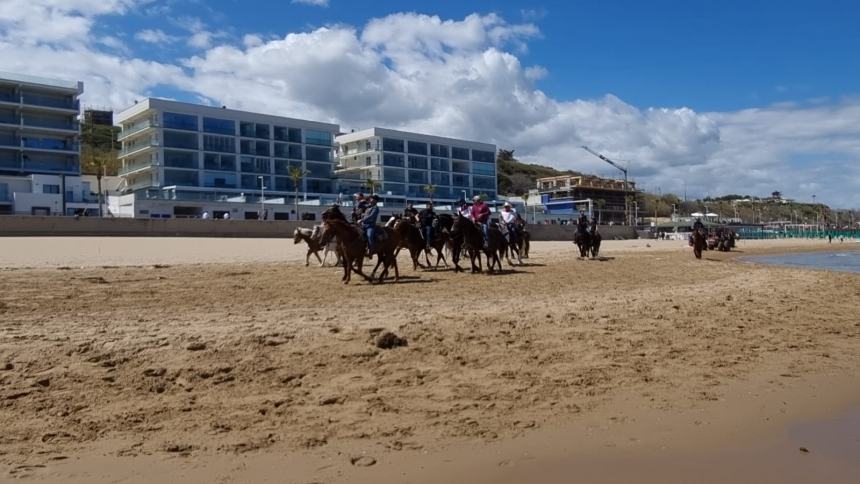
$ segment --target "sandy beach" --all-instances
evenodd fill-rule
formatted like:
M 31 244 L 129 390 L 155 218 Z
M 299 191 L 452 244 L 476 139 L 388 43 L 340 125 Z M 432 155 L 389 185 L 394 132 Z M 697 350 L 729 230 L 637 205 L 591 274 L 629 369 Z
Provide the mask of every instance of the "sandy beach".
M 0 478 L 39 482 L 327 482 L 674 482 L 743 480 L 766 482 L 852 481 L 860 466 L 840 453 L 859 449 L 856 438 L 829 452 L 813 431 L 785 432 L 804 422 L 846 420 L 850 429 L 860 402 L 860 276 L 741 263 L 737 256 L 808 250 L 857 249 L 858 243 L 832 244 L 808 240 L 742 241 L 735 253 L 706 252 L 704 260 L 695 260 L 684 243 L 676 241 L 605 241 L 602 260 L 576 260 L 572 243 L 535 243 L 527 263 L 494 276 L 413 270 L 403 254 L 400 259 L 402 283 L 373 286 L 357 282 L 343 287 L 338 268 L 304 267 L 304 247 L 285 239 L 0 238 Z M 377 337 L 390 330 L 407 343 L 387 350 L 376 346 Z M 759 467 L 743 461 L 745 455 L 760 455 Z M 711 480 L 698 478 L 709 465 Z M 772 461 L 773 473 L 760 466 Z

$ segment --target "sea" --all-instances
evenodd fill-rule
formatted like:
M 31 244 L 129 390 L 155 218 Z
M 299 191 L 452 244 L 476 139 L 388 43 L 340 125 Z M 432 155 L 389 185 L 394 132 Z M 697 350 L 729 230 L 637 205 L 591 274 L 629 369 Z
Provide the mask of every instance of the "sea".
M 745 257 L 744 260 L 748 262 L 778 265 L 802 268 L 821 269 L 844 272 L 851 272 L 860 274 L 860 251 L 853 250 L 851 251 L 797 253 L 778 255 Z

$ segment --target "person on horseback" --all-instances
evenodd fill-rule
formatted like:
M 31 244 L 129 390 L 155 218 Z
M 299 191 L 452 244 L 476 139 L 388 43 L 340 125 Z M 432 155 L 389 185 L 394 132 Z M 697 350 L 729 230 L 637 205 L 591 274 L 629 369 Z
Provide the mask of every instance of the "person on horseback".
M 589 227 L 590 232 L 592 235 L 596 233 L 598 229 L 598 223 L 596 219 L 597 218 L 592 217 Z
M 418 218 L 422 236 L 424 237 L 426 249 L 429 250 L 434 239 L 434 221 L 436 220 L 437 216 L 433 209 L 433 205 L 432 201 L 427 203 L 426 208 L 424 209 L 418 214 Z
M 704 225 L 700 217 L 696 219 L 697 220 L 693 223 L 692 227 L 694 231 L 699 230 L 700 232 L 703 228 L 704 230 Z
M 459 215 L 468 219 L 471 219 L 471 210 L 468 204 L 465 199 L 460 199 L 458 206 L 458 211 Z
M 353 199 L 353 209 L 351 217 L 353 223 L 358 223 L 362 218 L 364 214 L 368 207 L 368 200 L 363 193 L 359 192 L 354 194 Z
M 403 217 L 408 221 L 413 224 L 417 219 L 419 214 L 418 210 L 414 208 L 413 203 L 409 202 L 404 210 Z
M 379 198 L 376 194 L 369 196 L 369 204 L 360 220 L 360 224 L 367 240 L 367 257 L 370 257 L 375 248 L 375 234 L 376 224 L 379 214 L 379 209 L 377 205 Z
M 473 204 L 471 210 L 471 218 L 473 222 L 479 225 L 482 231 L 484 239 L 484 248 L 488 247 L 488 237 L 489 221 L 491 214 L 489 207 L 477 194 L 473 198 Z
M 584 210 L 580 210 L 580 214 L 577 223 L 577 229 L 579 233 L 583 234 L 587 233 L 588 223 L 588 218 Z
M 500 214 L 501 221 L 504 225 L 506 229 L 508 241 L 511 244 L 516 243 L 517 235 L 517 214 L 509 202 L 505 202 L 503 208 Z

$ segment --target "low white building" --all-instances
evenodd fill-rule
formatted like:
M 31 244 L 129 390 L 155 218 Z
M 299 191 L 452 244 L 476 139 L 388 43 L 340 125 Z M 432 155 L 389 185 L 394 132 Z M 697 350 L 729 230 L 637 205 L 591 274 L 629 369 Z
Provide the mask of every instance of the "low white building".
M 80 176 L 33 174 L 26 176 L 0 176 L 0 214 L 15 215 L 98 215 L 98 198 L 91 183 Z

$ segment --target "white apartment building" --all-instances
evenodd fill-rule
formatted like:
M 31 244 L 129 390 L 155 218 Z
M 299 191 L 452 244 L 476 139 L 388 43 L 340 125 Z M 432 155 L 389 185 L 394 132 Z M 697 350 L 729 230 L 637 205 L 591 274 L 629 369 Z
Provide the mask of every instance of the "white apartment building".
M 337 193 L 333 173 L 334 163 L 333 154 L 334 138 L 339 130 L 339 125 L 152 98 L 148 98 L 114 115 L 114 123 L 122 128 L 118 138 L 122 144 L 120 176 L 124 179 L 119 188 L 122 194 L 110 207 L 114 215 L 145 218 L 198 217 L 204 212 L 219 217 L 226 213 L 233 219 L 255 218 L 264 210 L 272 219 L 296 219 L 293 210 L 296 190 L 290 177 L 290 167 L 301 168 L 305 174 L 297 190 L 302 202 Z
M 422 202 L 431 198 L 425 188 L 428 184 L 434 186 L 433 199 L 445 202 L 453 202 L 462 198 L 470 199 L 473 195 L 481 195 L 490 200 L 497 199 L 496 145 L 490 144 L 375 127 L 337 136 L 338 167 L 336 171 L 342 193 L 367 191 L 366 180 L 371 179 L 379 184 L 377 191 L 386 206 L 402 205 L 406 201 Z

